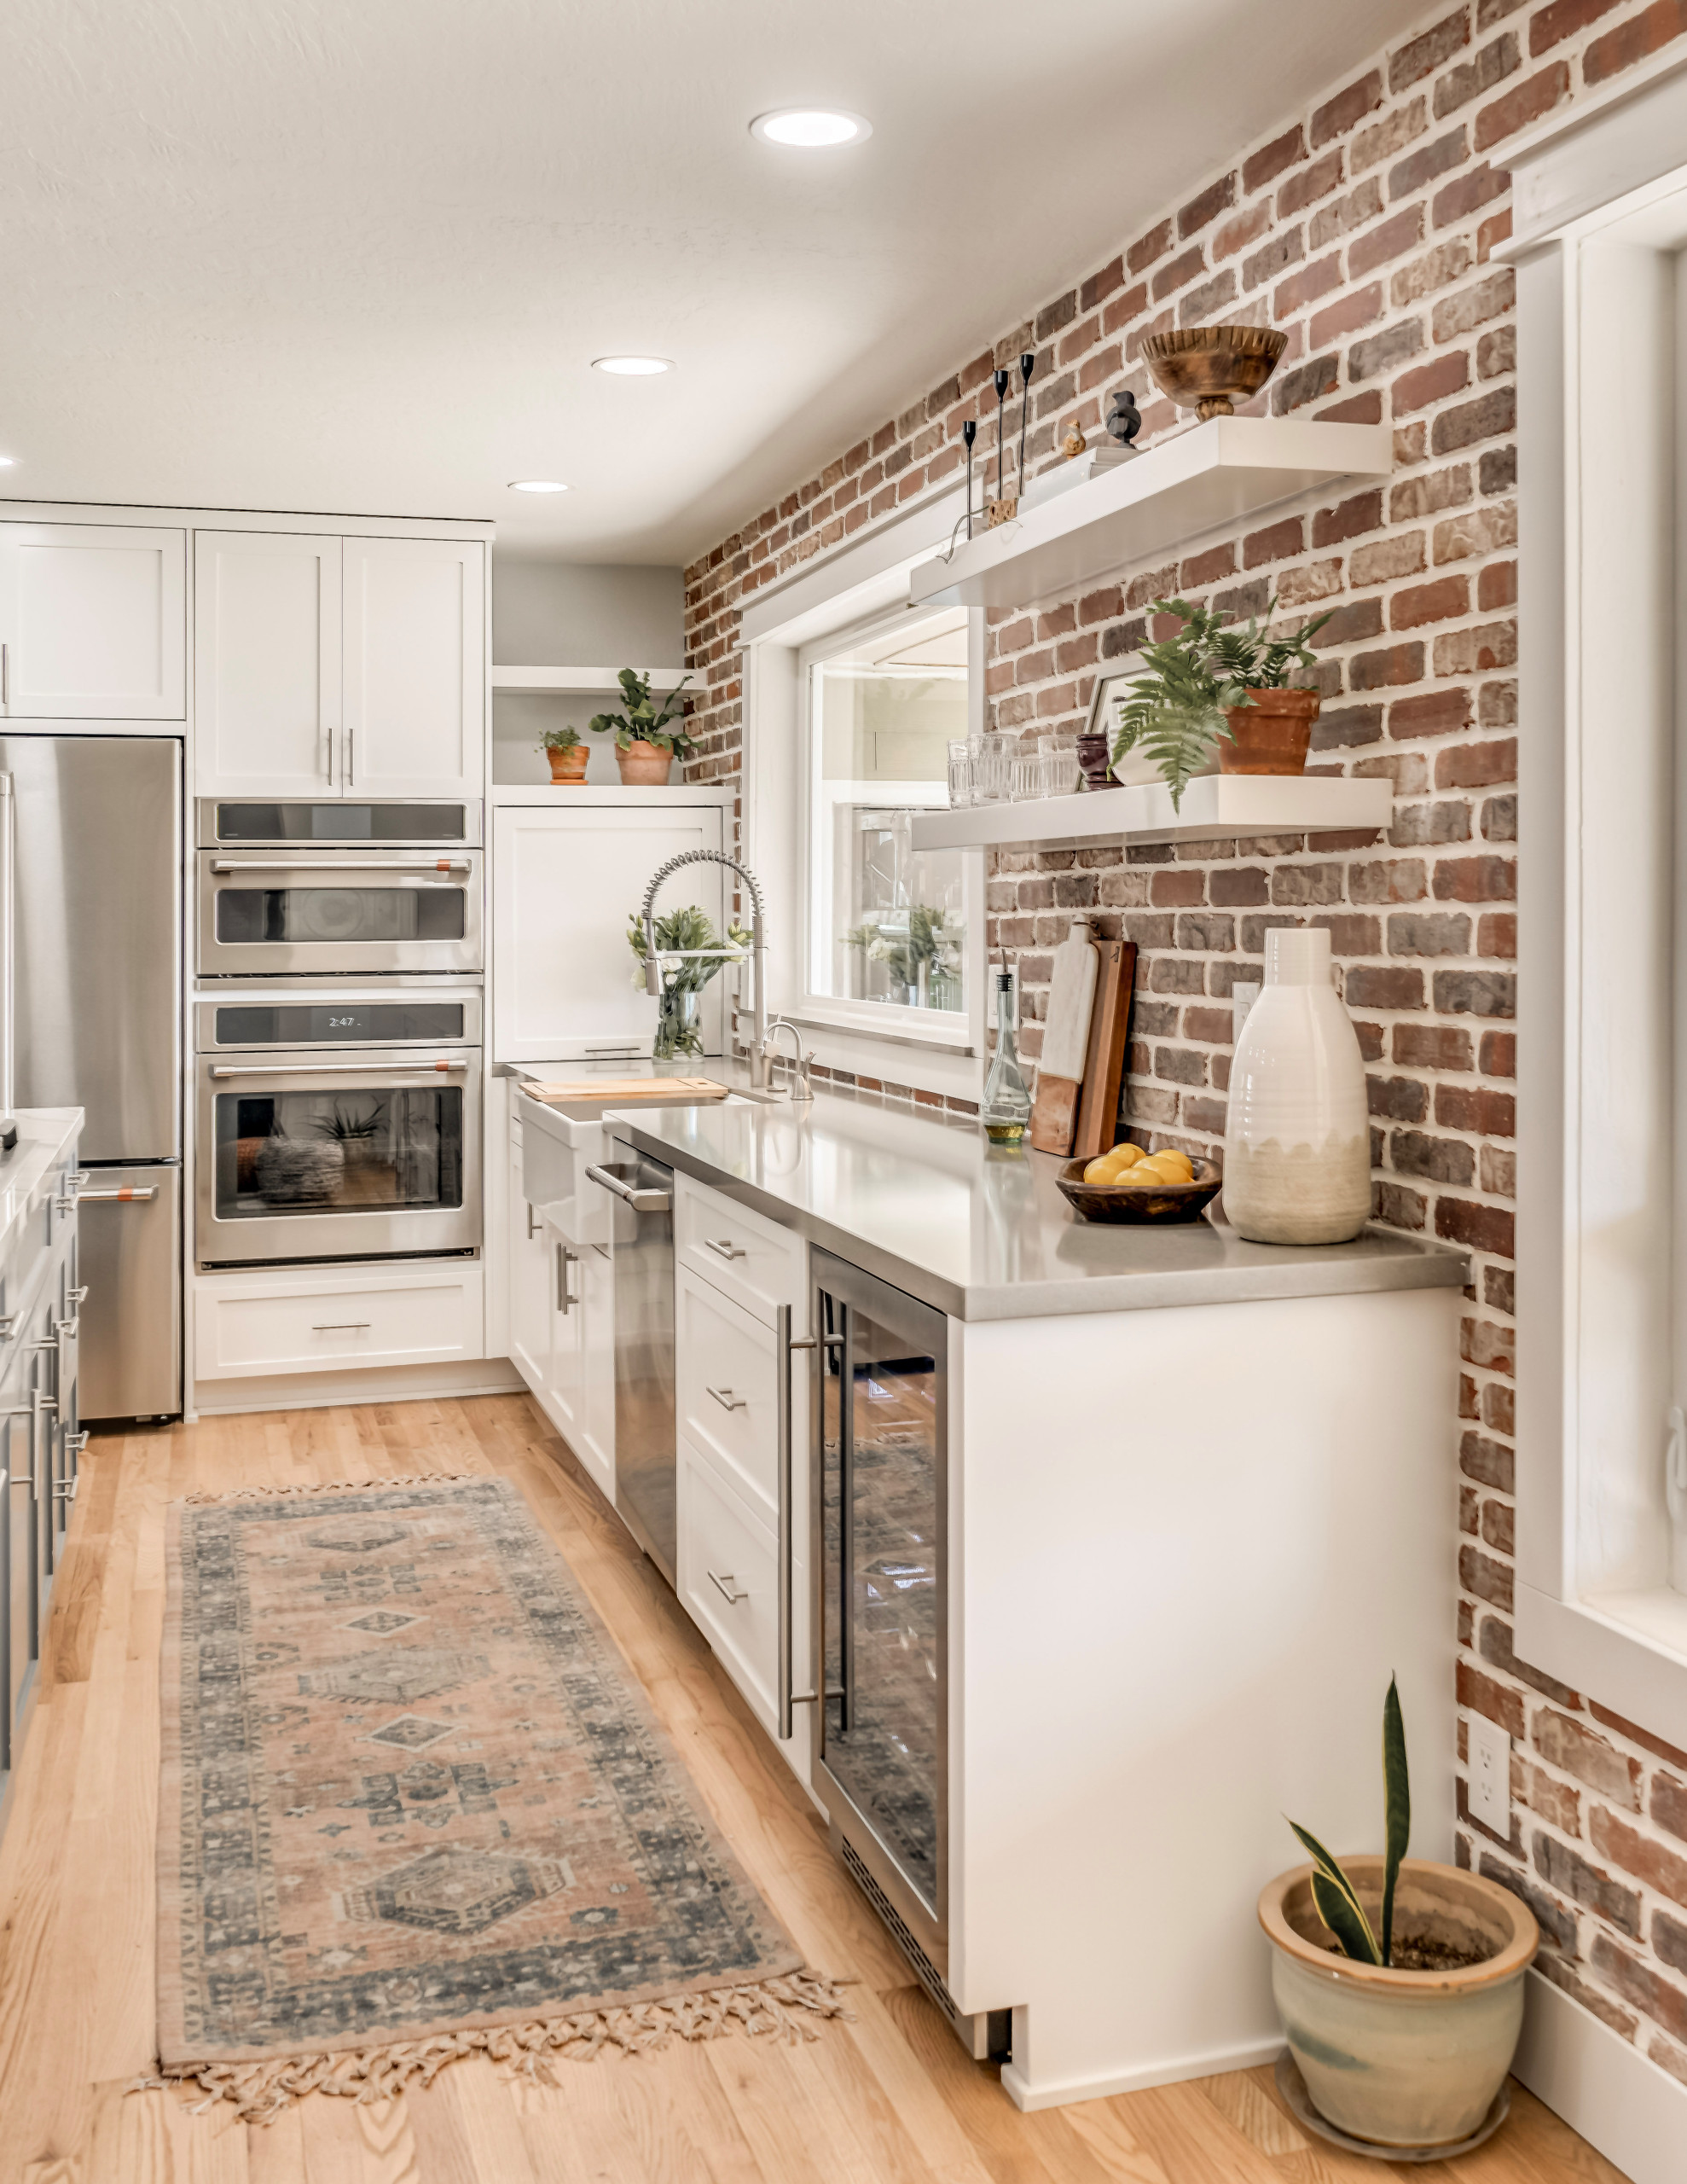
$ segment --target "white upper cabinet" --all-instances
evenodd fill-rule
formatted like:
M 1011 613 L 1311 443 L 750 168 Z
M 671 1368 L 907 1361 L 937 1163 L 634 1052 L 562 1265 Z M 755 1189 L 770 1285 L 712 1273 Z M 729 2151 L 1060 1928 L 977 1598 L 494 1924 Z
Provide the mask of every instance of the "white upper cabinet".
M 341 541 L 337 537 L 294 534 L 200 531 L 195 534 L 195 672 L 197 784 L 200 793 L 321 798 L 339 794 L 341 731 Z
M 485 696 L 484 549 L 481 543 L 358 537 L 344 541 L 345 794 L 382 796 L 478 794 L 484 769 Z
M 179 529 L 0 522 L 0 714 L 15 719 L 181 721 L 185 718 L 185 532 Z
M 200 794 L 327 798 L 478 796 L 483 785 L 485 706 L 484 549 L 481 542 L 201 531 L 195 534 L 196 784 Z
M 496 810 L 494 830 L 493 1005 L 496 1058 L 503 1061 L 635 1058 L 649 1055 L 656 1026 L 657 1002 L 632 982 L 636 962 L 626 940 L 628 926 L 657 868 L 681 851 L 721 848 L 722 813 L 717 807 L 663 804 L 647 790 L 631 792 L 626 804 L 582 808 L 505 807 Z M 695 903 L 722 932 L 722 867 L 707 863 L 675 874 L 658 900 L 658 913 Z M 722 996 L 733 975 L 728 967 L 704 989 L 699 1018 L 705 1054 L 722 1053 Z

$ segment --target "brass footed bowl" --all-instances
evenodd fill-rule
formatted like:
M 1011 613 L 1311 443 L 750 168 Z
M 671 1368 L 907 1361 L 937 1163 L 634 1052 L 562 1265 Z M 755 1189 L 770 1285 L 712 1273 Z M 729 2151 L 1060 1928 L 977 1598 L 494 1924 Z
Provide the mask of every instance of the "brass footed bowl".
M 1145 338 L 1141 351 L 1161 392 L 1181 408 L 1194 408 L 1200 420 L 1232 414 L 1233 400 L 1248 400 L 1266 384 L 1286 346 L 1287 336 L 1278 329 L 1251 326 L 1193 328 Z
M 1086 1184 L 1082 1176 L 1087 1161 L 1076 1159 L 1064 1165 L 1057 1178 L 1058 1188 L 1083 1220 L 1109 1223 L 1180 1223 L 1196 1221 L 1221 1188 L 1222 1171 L 1215 1163 L 1203 1159 L 1194 1159 L 1195 1177 L 1191 1183 L 1133 1186 L 1121 1184 Z

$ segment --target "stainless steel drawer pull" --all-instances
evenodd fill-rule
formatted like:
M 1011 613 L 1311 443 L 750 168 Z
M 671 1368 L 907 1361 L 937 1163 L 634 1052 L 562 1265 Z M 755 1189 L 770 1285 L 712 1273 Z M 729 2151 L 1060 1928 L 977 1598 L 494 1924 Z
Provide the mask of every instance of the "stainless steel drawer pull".
M 66 1437 L 65 1444 L 67 1450 L 73 1455 L 79 1456 L 85 1449 L 90 1437 L 90 1430 L 84 1428 Z
M 652 1188 L 635 1188 L 600 1165 L 588 1165 L 585 1170 L 587 1176 L 620 1199 L 636 1212 L 664 1213 L 671 1210 L 672 1196 L 670 1192 Z
M 736 1605 L 750 1597 L 748 1590 L 735 1590 L 737 1578 L 730 1573 L 723 1576 L 710 1570 L 705 1573 L 730 1605 Z
M 90 1292 L 87 1285 L 80 1285 L 69 1289 L 67 1293 L 67 1302 L 74 1307 L 85 1300 Z
M 78 1204 L 110 1203 L 149 1202 L 156 1199 L 158 1194 L 157 1187 L 125 1187 L 110 1189 L 85 1190 L 79 1194 Z M 78 1293 L 85 1296 L 85 1290 Z
M 641 1050 L 637 1043 L 624 1043 L 620 1044 L 607 1046 L 588 1046 L 583 1050 L 587 1056 L 628 1056 L 638 1054 Z
M 706 1391 L 722 1407 L 729 1411 L 740 1408 L 747 1408 L 747 1399 L 736 1395 L 730 1388 L 717 1388 L 705 1384 Z
M 67 1479 L 55 1484 L 52 1489 L 53 1498 L 65 1505 L 67 1508 L 75 1502 L 79 1478 L 73 1475 Z
M 728 1261 L 745 1257 L 746 1253 L 743 1248 L 734 1246 L 728 1238 L 717 1240 L 704 1238 L 704 1241 L 706 1247 Z
M 312 1332 L 361 1331 L 368 1329 L 373 1323 L 366 1321 L 342 1323 L 313 1323 Z
M 467 1057 L 452 1057 L 397 1064 L 391 1071 L 365 1062 L 339 1064 L 287 1065 L 270 1066 L 212 1065 L 207 1073 L 214 1080 L 335 1075 L 374 1075 L 380 1089 L 426 1070 L 436 1073 L 467 1072 L 470 1065 Z
M 526 1215 L 526 1236 L 528 1240 L 531 1240 L 536 1233 L 538 1224 L 536 1221 L 534 1209 L 530 1202 L 525 1202 Z
M 559 1241 L 555 1246 L 556 1290 L 555 1308 L 559 1315 L 567 1316 L 575 1299 L 571 1296 L 567 1271 L 570 1264 L 575 1262 L 577 1255 L 566 1246 Z

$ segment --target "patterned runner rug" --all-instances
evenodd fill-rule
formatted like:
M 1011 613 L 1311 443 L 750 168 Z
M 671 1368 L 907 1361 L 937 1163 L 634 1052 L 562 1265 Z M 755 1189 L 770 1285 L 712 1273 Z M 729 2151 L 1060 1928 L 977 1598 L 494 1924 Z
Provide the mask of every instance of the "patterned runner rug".
M 534 2071 L 559 2052 L 581 2058 L 732 2030 L 813 2035 L 815 2018 L 846 2013 L 833 1984 L 812 1974 L 739 1867 L 562 1558 L 507 1481 L 475 1477 L 196 1497 L 171 1510 L 159 1845 L 159 2074 L 142 2082 L 189 2082 L 261 2122 L 308 2090 L 382 2098 L 474 2051 Z

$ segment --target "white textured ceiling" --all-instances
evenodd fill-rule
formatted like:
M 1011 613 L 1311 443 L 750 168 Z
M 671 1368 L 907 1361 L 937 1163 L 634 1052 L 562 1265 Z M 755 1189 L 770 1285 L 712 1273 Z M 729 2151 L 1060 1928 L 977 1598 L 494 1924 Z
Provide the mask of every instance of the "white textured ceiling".
M 710 544 L 1120 245 L 1143 221 L 1412 21 L 1392 0 L 5 0 L 0 34 L 0 450 L 18 458 L 0 492 L 26 497 L 495 518 L 507 545 L 590 560 L 676 561 Z M 752 141 L 746 124 L 768 107 L 809 102 L 862 111 L 876 131 L 864 146 L 805 154 Z M 649 350 L 677 361 L 666 379 L 617 382 L 588 369 L 594 354 Z M 559 477 L 573 490 L 543 500 L 507 491 L 508 479 Z

